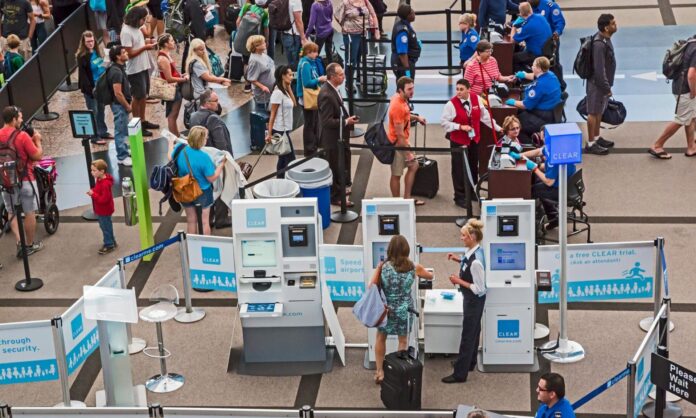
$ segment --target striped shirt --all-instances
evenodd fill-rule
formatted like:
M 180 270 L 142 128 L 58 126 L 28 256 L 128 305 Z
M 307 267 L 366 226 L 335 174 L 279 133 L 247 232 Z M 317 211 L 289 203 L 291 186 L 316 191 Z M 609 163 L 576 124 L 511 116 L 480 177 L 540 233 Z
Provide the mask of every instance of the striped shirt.
M 476 95 L 483 95 L 483 92 L 488 90 L 492 85 L 491 79 L 496 80 L 501 76 L 496 59 L 494 57 L 490 57 L 486 63 L 480 64 L 480 62 L 476 60 L 472 61 L 467 67 L 465 71 L 464 77 L 470 84 L 470 93 Z

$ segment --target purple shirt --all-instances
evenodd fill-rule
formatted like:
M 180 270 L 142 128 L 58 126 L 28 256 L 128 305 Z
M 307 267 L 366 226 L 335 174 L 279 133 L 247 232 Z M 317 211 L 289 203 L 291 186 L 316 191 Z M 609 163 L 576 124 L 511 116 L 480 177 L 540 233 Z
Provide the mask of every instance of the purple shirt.
M 318 38 L 325 38 L 333 34 L 332 22 L 333 14 L 333 7 L 330 0 L 316 1 L 311 5 L 310 16 L 307 29 L 305 34 L 310 35 L 315 33 Z

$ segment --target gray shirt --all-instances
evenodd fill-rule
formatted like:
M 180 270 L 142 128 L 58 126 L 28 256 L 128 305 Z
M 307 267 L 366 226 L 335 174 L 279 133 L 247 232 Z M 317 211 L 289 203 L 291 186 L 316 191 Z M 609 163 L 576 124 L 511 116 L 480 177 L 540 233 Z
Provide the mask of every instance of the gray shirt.
M 190 74 L 191 82 L 194 92 L 194 98 L 198 98 L 206 89 L 208 83 L 202 79 L 202 75 L 209 72 L 208 68 L 199 60 L 197 59 L 192 62 L 192 74 Z
M 592 44 L 592 52 L 593 74 L 589 81 L 598 89 L 604 93 L 609 93 L 613 85 L 616 69 L 616 63 L 613 45 L 610 38 L 605 37 L 598 32 L 594 36 L 594 40 Z
M 270 100 L 271 93 L 275 82 L 274 74 L 275 66 L 273 61 L 267 54 L 258 54 L 254 53 L 250 55 L 246 77 L 247 81 L 252 82 L 256 80 L 268 88 L 269 93 L 265 93 L 255 85 L 252 83 L 252 89 L 255 101 L 258 103 L 267 104 Z
M 207 109 L 202 108 L 192 114 L 190 121 L 192 126 L 202 126 L 208 129 L 209 134 L 206 145 L 216 148 L 220 150 L 227 151 L 232 155 L 232 148 L 230 134 L 226 125 L 219 115 L 212 111 Z

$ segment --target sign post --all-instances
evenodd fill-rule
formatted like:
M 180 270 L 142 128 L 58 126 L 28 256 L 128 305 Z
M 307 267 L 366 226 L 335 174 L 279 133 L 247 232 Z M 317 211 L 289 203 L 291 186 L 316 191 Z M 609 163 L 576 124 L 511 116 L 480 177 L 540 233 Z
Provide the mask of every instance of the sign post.
M 550 350 L 543 355 L 548 360 L 559 363 L 570 363 L 582 360 L 585 355 L 584 349 L 579 343 L 569 340 L 567 329 L 567 304 L 568 300 L 567 279 L 567 194 L 567 165 L 582 163 L 582 133 L 575 123 L 558 124 L 546 125 L 545 130 L 546 149 L 544 151 L 547 157 L 547 166 L 558 165 L 559 197 L 559 236 L 560 258 L 560 284 L 559 301 L 560 323 L 560 336 L 558 342 L 550 341 L 541 348 Z
M 645 405 L 642 411 L 647 418 L 678 418 L 682 416 L 683 410 L 671 402 L 667 402 L 667 391 L 692 403 L 696 403 L 696 390 L 691 393 L 692 385 L 696 380 L 696 373 L 685 368 L 669 360 L 669 350 L 670 298 L 666 296 L 663 300 L 664 309 L 660 311 L 658 333 L 659 341 L 656 353 L 651 354 L 651 382 L 657 387 L 655 401 Z
M 147 176 L 145 156 L 141 126 L 141 120 L 138 118 L 133 118 L 128 125 L 129 140 L 130 144 L 133 164 L 132 168 L 134 184 L 138 203 L 137 207 L 138 213 L 141 247 L 144 249 L 154 246 L 154 239 L 151 215 L 148 178 Z M 142 258 L 146 261 L 150 261 L 154 254 L 149 254 Z
M 95 181 L 91 174 L 92 157 L 90 141 L 97 137 L 95 116 L 91 110 L 69 110 L 69 116 L 73 138 L 80 138 L 84 151 L 87 168 L 88 179 L 91 188 L 95 188 Z M 96 221 L 97 217 L 92 209 L 86 209 L 82 214 L 82 218 L 89 221 Z

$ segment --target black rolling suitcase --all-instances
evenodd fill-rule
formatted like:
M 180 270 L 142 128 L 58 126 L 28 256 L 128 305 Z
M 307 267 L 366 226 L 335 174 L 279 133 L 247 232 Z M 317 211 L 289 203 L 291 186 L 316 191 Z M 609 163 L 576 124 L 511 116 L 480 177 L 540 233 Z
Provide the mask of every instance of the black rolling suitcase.
M 380 96 L 385 95 L 388 87 L 388 83 L 386 71 L 382 68 L 386 68 L 386 56 L 377 54 L 368 54 L 366 57 L 366 75 L 364 79 L 363 76 L 362 71 L 356 73 L 357 81 L 361 89 L 363 88 L 363 82 L 365 82 L 366 94 L 372 96 Z
M 418 410 L 421 406 L 421 397 L 423 364 L 410 353 L 417 352 L 411 348 L 406 351 L 398 351 L 386 355 L 383 365 L 384 374 L 384 378 L 381 384 L 381 400 L 387 409 L 398 410 Z
M 261 112 L 255 110 L 250 113 L 250 135 L 251 139 L 250 146 L 252 150 L 257 151 L 263 149 L 265 142 L 266 132 L 269 119 L 269 114 L 266 112 Z
M 416 196 L 420 196 L 428 198 L 432 198 L 437 195 L 439 188 L 439 174 L 437 161 L 428 158 L 424 155 L 416 157 L 419 167 L 417 171 L 412 189 L 412 195 Z M 424 127 L 424 147 L 427 147 L 427 127 Z M 417 123 L 415 126 L 415 147 L 417 147 L 418 125 Z

